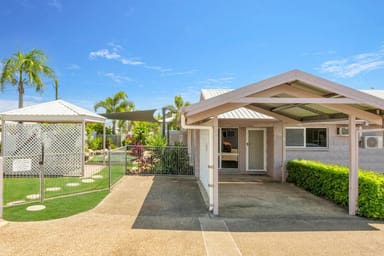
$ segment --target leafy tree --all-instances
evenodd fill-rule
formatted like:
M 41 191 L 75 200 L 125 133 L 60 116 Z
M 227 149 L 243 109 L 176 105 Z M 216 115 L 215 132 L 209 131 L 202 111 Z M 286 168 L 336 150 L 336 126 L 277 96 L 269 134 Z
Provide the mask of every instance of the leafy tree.
M 119 91 L 112 97 L 108 97 L 103 101 L 98 101 L 94 106 L 94 110 L 97 111 L 97 109 L 101 107 L 105 109 L 105 113 L 122 112 L 131 111 L 133 110 L 135 106 L 133 102 L 127 100 L 127 94 L 123 91 Z M 112 133 L 115 134 L 116 120 L 112 120 Z
M 34 49 L 30 52 L 24 53 L 20 51 L 14 54 L 11 58 L 7 59 L 3 62 L 3 67 L 0 79 L 1 90 L 4 90 L 5 85 L 8 81 L 12 86 L 17 86 L 19 97 L 18 104 L 19 108 L 23 108 L 23 97 L 25 89 L 24 86 L 27 85 L 35 87 L 37 92 L 42 92 L 45 86 L 41 75 L 50 78 L 55 82 L 57 81 L 54 71 L 50 67 L 45 64 L 48 58 L 46 54 L 42 50 Z
M 150 122 L 139 121 L 135 121 L 131 123 L 133 127 L 131 131 L 132 131 L 132 140 L 129 142 L 133 142 L 134 144 L 139 143 L 143 145 L 152 145 L 153 139 L 152 141 L 152 137 L 160 135 L 160 123 Z
M 171 122 L 170 121 L 169 128 L 175 130 L 180 130 L 180 112 L 181 108 L 185 106 L 189 106 L 191 104 L 188 102 L 184 102 L 183 98 L 180 96 L 175 96 L 174 99 L 174 105 L 169 105 L 165 107 L 171 111 L 171 112 L 175 117 Z

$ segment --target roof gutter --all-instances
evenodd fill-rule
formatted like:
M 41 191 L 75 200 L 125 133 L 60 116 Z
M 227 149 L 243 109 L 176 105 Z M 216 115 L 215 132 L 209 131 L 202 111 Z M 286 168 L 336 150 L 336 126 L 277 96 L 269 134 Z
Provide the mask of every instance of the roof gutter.
M 185 122 L 185 118 L 184 113 L 181 113 L 181 127 L 185 129 L 202 130 L 208 130 L 209 136 L 209 143 L 208 147 L 209 153 L 209 161 L 208 165 L 209 177 L 208 188 L 209 186 L 209 211 L 213 212 L 214 207 L 214 199 L 213 201 L 214 193 L 214 181 L 213 170 L 213 143 L 214 145 L 213 138 L 213 127 L 209 126 L 191 125 L 187 125 Z

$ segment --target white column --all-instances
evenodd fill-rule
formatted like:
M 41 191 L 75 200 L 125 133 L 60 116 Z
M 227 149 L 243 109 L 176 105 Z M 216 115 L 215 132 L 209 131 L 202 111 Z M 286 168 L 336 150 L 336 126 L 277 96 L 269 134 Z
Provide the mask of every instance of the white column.
M 3 119 L 1 122 L 2 127 L 1 125 L 2 130 L 1 135 L 2 152 L 0 158 L 0 220 L 2 219 L 3 213 L 3 190 L 4 192 L 3 185 L 3 158 L 5 150 L 4 148 L 5 142 L 5 135 L 7 131 L 6 132 L 5 122 Z
M 218 134 L 218 120 L 216 116 L 213 120 L 213 148 L 212 146 L 213 154 L 213 186 L 214 191 L 213 196 L 213 203 L 214 205 L 213 210 L 213 214 L 217 216 L 218 214 L 219 216 L 219 199 L 218 188 L 219 184 L 218 179 L 218 145 L 219 141 Z
M 82 176 L 86 175 L 85 174 L 85 144 L 86 140 L 85 133 L 86 131 L 85 126 L 85 122 L 83 119 L 82 124 L 81 130 L 82 145 L 82 149 L 81 149 L 82 151 L 81 156 L 82 154 L 81 161 L 81 166 Z
M 3 215 L 3 157 L 0 157 L 0 220 L 2 219 Z M 4 130 L 3 131 L 4 133 Z
M 350 144 L 350 157 L 349 180 L 349 215 L 356 215 L 358 196 L 358 141 L 356 125 L 356 115 L 349 115 L 349 122 Z
M 281 172 L 281 183 L 285 183 L 286 181 L 286 165 L 285 167 L 286 161 L 286 135 L 285 126 L 283 122 L 282 124 L 282 155 Z

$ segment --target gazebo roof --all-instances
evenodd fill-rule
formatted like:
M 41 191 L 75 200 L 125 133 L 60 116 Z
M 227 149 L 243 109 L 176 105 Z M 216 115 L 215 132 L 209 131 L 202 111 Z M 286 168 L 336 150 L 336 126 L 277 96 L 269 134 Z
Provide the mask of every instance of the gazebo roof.
M 69 123 L 90 122 L 105 123 L 106 118 L 102 116 L 85 109 L 79 107 L 63 100 L 56 100 L 48 102 L 34 105 L 1 113 L 2 120 L 7 121 L 39 122 L 56 123 Z

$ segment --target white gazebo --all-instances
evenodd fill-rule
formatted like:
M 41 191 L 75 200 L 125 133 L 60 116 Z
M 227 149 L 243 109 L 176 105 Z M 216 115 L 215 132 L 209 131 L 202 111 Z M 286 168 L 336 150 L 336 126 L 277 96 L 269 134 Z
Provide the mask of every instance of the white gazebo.
M 104 129 L 104 149 L 105 147 L 105 122 L 106 118 L 97 114 L 62 100 L 53 101 L 34 105 L 1 113 L 2 135 L 1 141 L 2 145 L 2 159 L 3 163 L 0 169 L 0 189 L 2 189 L 2 181 L 3 173 L 6 175 L 38 175 L 42 152 L 44 150 L 45 160 L 46 164 L 44 170 L 46 175 L 60 176 L 83 175 L 85 162 L 85 144 L 86 140 L 85 131 L 85 123 L 103 123 Z M 28 170 L 19 169 L 15 170 L 15 159 L 17 163 L 28 162 Z M 2 204 L 2 198 L 0 195 L 0 207 Z

